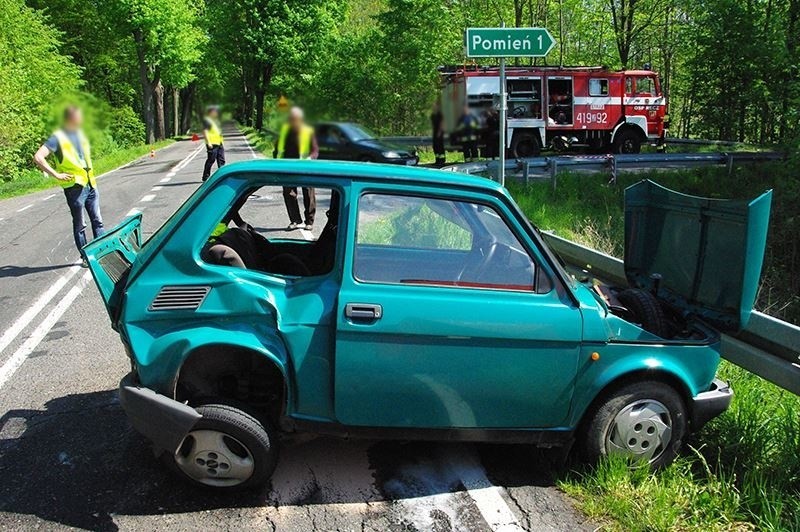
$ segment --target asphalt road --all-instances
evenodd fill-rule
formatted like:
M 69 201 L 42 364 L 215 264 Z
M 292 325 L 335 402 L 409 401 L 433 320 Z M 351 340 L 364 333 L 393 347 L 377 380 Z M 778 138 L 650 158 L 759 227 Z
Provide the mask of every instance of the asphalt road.
M 191 488 L 169 475 L 154 458 L 146 441 L 130 428 L 117 400 L 116 387 L 129 364 L 88 272 L 77 265 L 78 256 L 71 239 L 70 220 L 62 192 L 58 188 L 0 202 L 0 479 L 0 529 L 188 530 L 237 529 L 304 531 L 352 530 L 445 531 L 591 530 L 595 527 L 575 511 L 570 501 L 553 486 L 559 455 L 522 446 L 351 441 L 304 437 L 286 443 L 271 485 L 260 492 L 221 496 Z M 185 140 L 101 177 L 99 184 L 103 216 L 109 229 L 134 209 L 143 212 L 145 233 L 153 231 L 198 187 L 205 153 L 201 146 Z M 244 215 L 250 223 L 266 231 L 280 231 L 287 223 L 279 190 L 261 190 Z M 227 127 L 227 160 L 246 160 L 256 156 L 239 133 Z M 320 198 L 320 212 L 324 212 L 327 200 Z

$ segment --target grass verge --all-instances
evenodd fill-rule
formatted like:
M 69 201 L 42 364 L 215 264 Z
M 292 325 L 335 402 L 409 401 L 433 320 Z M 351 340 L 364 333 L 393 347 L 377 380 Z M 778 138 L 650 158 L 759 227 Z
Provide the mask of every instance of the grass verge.
M 239 127 L 254 150 L 261 153 L 267 157 L 272 159 L 274 147 L 274 136 L 263 131 L 259 131 L 254 128 L 240 125 Z
M 579 508 L 610 530 L 800 530 L 800 398 L 726 362 L 721 363 L 719 376 L 733 385 L 735 396 L 731 408 L 687 442 L 686 451 L 670 466 L 654 474 L 644 470 L 632 471 L 616 460 L 608 460 L 591 469 L 566 474 L 558 485 L 577 500 Z M 773 188 L 773 211 L 759 308 L 797 323 L 800 312 L 796 288 L 795 257 L 798 242 L 797 221 L 800 217 L 800 187 L 792 176 L 791 165 L 763 165 L 737 169 L 731 176 L 719 168 L 622 176 L 617 186 L 605 186 L 605 177 L 593 175 L 560 175 L 556 191 L 548 184 L 510 185 L 511 192 L 526 214 L 542 229 L 552 229 L 571 239 L 621 257 L 624 227 L 623 188 L 645 176 L 680 192 L 713 197 L 752 198 L 766 189 Z
M 30 169 L 23 172 L 11 181 L 0 181 L 0 199 L 4 199 L 23 195 L 57 186 L 57 181 L 43 176 L 42 172 L 37 169 Z M 95 175 L 100 175 L 149 153 L 151 147 L 147 145 L 142 145 L 113 152 L 95 160 Z M 152 148 L 159 149 L 172 144 L 174 140 L 168 139 L 157 143 Z

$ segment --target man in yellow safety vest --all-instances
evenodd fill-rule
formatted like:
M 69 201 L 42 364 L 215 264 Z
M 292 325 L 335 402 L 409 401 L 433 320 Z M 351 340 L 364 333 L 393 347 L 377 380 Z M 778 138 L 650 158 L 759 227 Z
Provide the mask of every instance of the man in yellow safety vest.
M 282 126 L 275 149 L 273 154 L 275 158 L 290 159 L 316 159 L 319 151 L 313 128 L 305 124 L 303 111 L 298 107 L 293 107 L 289 113 L 288 121 Z M 282 192 L 290 221 L 287 230 L 291 231 L 303 226 L 307 230 L 312 230 L 316 211 L 316 201 L 314 188 L 302 187 L 305 219 L 302 218 L 299 208 L 297 187 L 284 187 Z
M 219 122 L 219 110 L 215 105 L 208 108 L 206 116 L 204 120 L 204 128 L 203 133 L 207 150 L 207 156 L 202 177 L 202 181 L 206 181 L 210 175 L 212 167 L 215 161 L 219 169 L 226 164 L 223 143 L 223 137 Z
M 105 232 L 100 211 L 100 205 L 92 163 L 90 145 L 82 130 L 83 116 L 79 107 L 70 106 L 64 111 L 64 125 L 50 136 L 34 155 L 34 163 L 44 172 L 57 180 L 63 189 L 71 214 L 74 240 L 80 254 L 87 241 L 85 232 L 86 226 L 84 216 L 84 210 L 88 213 L 94 238 L 98 238 Z M 53 154 L 53 167 L 48 163 L 47 158 Z M 82 265 L 87 266 L 85 258 Z

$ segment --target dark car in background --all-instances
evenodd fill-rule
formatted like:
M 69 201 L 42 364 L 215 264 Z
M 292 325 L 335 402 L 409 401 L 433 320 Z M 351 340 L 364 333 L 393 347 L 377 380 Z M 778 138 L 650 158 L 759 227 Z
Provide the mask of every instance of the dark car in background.
M 381 140 L 364 127 L 354 123 L 340 122 L 342 123 L 321 123 L 316 125 L 315 129 L 319 147 L 319 159 L 386 163 L 408 165 L 416 165 L 419 160 L 416 151 Z

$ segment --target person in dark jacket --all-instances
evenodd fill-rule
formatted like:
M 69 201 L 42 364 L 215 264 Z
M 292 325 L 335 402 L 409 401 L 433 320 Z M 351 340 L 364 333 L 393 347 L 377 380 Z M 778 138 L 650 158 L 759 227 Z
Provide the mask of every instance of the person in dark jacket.
M 446 161 L 443 121 L 444 118 L 441 109 L 441 103 L 437 100 L 431 113 L 432 133 L 432 139 L 433 149 L 435 156 L 435 162 L 436 166 L 443 166 Z
M 465 162 L 472 162 L 478 158 L 478 149 L 477 147 L 479 135 L 479 124 L 477 119 L 471 111 L 468 105 L 465 105 L 463 113 L 459 119 L 457 130 L 461 141 Z

